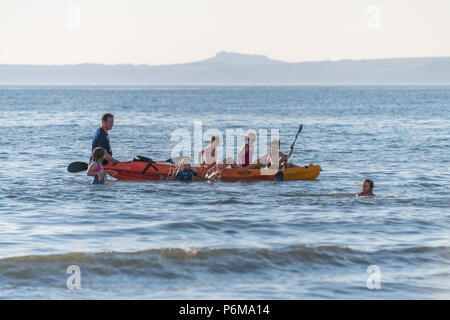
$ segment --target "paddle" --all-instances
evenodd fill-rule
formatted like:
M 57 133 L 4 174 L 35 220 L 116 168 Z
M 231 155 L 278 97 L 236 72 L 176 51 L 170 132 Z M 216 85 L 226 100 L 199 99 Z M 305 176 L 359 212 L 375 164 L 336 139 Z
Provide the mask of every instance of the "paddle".
M 300 125 L 294 140 L 292 144 L 291 143 L 291 147 L 284 164 L 283 165 L 281 171 L 279 171 L 276 175 L 275 173 L 274 180 L 277 181 L 283 181 L 284 175 L 284 170 L 286 167 L 289 159 L 293 152 L 294 146 L 298 136 L 302 130 L 302 124 L 300 124 Z
M 68 172 L 75 173 L 85 171 L 88 169 L 88 164 L 84 162 L 73 162 L 69 164 L 68 169 L 67 167 Z

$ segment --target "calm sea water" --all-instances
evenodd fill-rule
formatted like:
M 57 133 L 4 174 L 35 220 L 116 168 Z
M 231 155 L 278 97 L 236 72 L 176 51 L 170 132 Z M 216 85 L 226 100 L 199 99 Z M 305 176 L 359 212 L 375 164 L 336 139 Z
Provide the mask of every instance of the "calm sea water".
M 339 299 L 450 298 L 450 172 L 450 87 L 0 87 L 0 298 L 67 299 L 123 298 L 128 299 Z M 234 183 L 198 183 L 184 184 L 163 182 L 145 183 L 118 182 L 93 187 L 84 173 L 70 174 L 65 170 L 71 161 L 85 161 L 89 158 L 91 138 L 104 112 L 113 112 L 116 124 L 110 134 L 114 156 L 126 162 L 138 154 L 158 160 L 167 159 L 176 142 L 170 139 L 172 131 L 181 128 L 193 132 L 193 120 L 203 120 L 204 129 L 280 129 L 283 150 L 287 150 L 299 124 L 304 125 L 291 161 L 298 164 L 319 163 L 323 170 L 317 181 Z M 81 290 L 70 290 L 66 287 L 70 264 L 81 269 Z M 377 198 L 356 198 L 363 178 L 374 180 Z M 367 269 L 375 264 L 380 269 L 369 284 L 380 283 L 380 289 L 369 289 Z

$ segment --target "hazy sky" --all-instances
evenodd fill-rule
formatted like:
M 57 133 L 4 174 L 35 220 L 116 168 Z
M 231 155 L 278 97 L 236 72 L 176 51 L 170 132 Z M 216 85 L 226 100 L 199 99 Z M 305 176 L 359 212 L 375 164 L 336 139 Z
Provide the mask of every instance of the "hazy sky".
M 0 5 L 0 64 L 68 64 L 89 62 L 96 63 L 168 64 L 195 61 L 207 58 L 222 50 L 235 52 L 266 55 L 274 59 L 293 62 L 298 61 L 433 56 L 450 56 L 450 0 L 309 0 L 75 0 L 1 0 Z

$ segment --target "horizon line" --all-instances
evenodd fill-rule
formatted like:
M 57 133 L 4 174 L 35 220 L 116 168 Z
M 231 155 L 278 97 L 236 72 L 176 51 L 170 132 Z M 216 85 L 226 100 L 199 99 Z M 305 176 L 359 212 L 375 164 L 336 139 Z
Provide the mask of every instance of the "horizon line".
M 236 54 L 246 56 L 254 56 L 265 57 L 271 61 L 292 64 L 310 63 L 337 62 L 360 62 L 371 61 L 413 59 L 441 59 L 450 58 L 450 56 L 425 56 L 395 57 L 373 58 L 347 59 L 347 58 L 332 60 L 334 59 L 312 60 L 306 60 L 295 62 L 291 62 L 273 59 L 266 55 L 260 54 L 251 54 L 227 51 L 222 50 L 218 52 L 217 51 L 216 55 L 207 57 L 202 59 L 188 62 L 173 63 L 165 64 L 160 64 L 154 65 L 146 63 L 142 63 L 138 64 L 134 63 L 113 63 L 111 64 L 99 62 L 83 62 L 77 63 L 55 64 L 38 64 L 22 63 L 24 64 L 16 63 L 0 63 L 0 66 L 48 66 L 61 67 L 68 66 L 91 65 L 116 66 L 139 66 L 154 67 L 171 66 L 196 63 L 202 62 L 215 57 L 220 53 Z
M 398 83 L 393 82 L 391 83 L 315 83 L 293 84 L 261 84 L 253 83 L 244 84 L 246 83 L 238 84 L 208 84 L 204 83 L 192 84 L 175 84 L 171 83 L 163 84 L 101 84 L 97 83 L 87 84 L 57 84 L 53 83 L 43 84 L 0 84 L 0 88 L 17 87 L 346 87 L 344 86 L 351 87 L 427 87 L 446 86 L 450 86 L 450 82 L 446 82 L 432 83 L 433 82 L 417 83 L 412 82 Z

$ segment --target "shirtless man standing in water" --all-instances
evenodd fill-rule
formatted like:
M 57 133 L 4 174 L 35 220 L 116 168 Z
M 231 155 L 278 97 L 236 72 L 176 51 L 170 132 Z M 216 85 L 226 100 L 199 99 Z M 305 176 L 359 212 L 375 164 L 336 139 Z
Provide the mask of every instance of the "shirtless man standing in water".
M 372 180 L 368 179 L 364 179 L 361 186 L 361 192 L 358 193 L 357 196 L 375 196 L 373 193 L 374 184 Z

